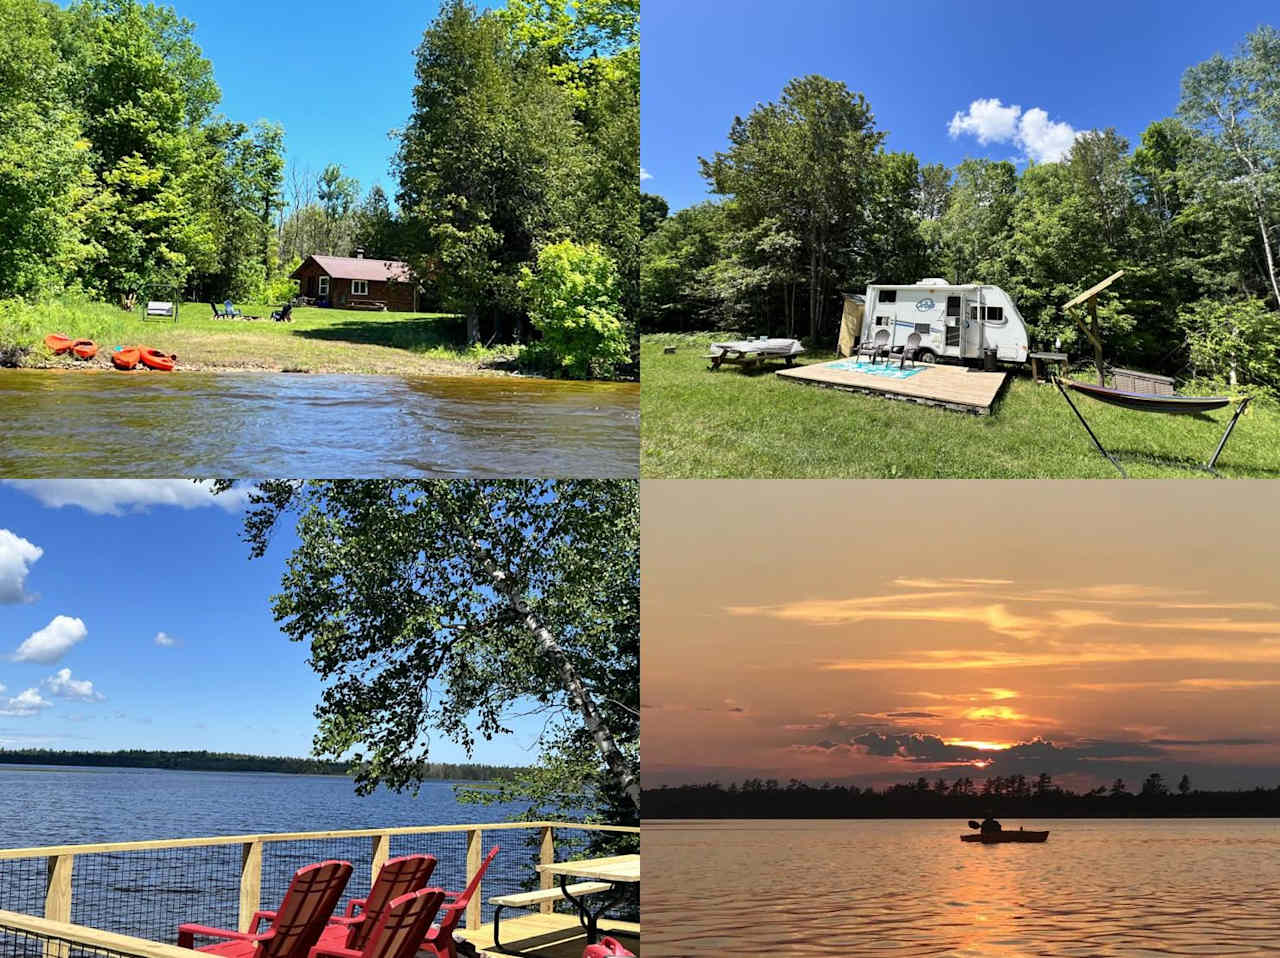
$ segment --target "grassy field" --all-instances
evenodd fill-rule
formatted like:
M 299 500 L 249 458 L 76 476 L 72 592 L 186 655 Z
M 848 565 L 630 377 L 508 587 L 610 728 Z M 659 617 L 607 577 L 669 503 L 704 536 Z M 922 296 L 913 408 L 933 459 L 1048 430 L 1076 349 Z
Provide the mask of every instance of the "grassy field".
M 208 303 L 194 303 L 182 306 L 177 323 L 143 320 L 137 310 L 128 314 L 112 305 L 69 299 L 32 305 L 10 300 L 0 303 L 0 346 L 28 346 L 22 366 L 111 368 L 106 354 L 116 345 L 145 345 L 178 355 L 181 370 L 263 370 L 342 373 L 449 374 L 496 374 L 512 369 L 519 347 L 488 350 L 466 347 L 464 321 L 459 317 L 441 314 L 350 311 L 309 307 L 294 308 L 292 323 L 273 322 L 269 317 L 278 306 L 236 304 L 245 313 L 262 317 L 258 320 L 214 319 Z M 43 344 L 44 335 L 55 332 L 96 341 L 101 349 L 97 358 L 87 363 L 52 355 Z
M 711 374 L 705 355 L 713 335 L 642 336 L 642 477 L 1111 478 L 1120 476 L 1095 448 L 1055 387 L 1035 384 L 1023 373 L 1010 381 L 988 417 L 784 381 L 770 371 L 745 373 L 732 366 Z M 1195 466 L 1210 457 L 1231 410 L 1214 411 L 1208 418 L 1147 414 L 1118 409 L 1080 396 L 1076 401 L 1106 446 L 1134 478 L 1208 477 Z M 1217 466 L 1224 477 L 1280 478 L 1280 409 L 1273 403 L 1255 401 L 1239 422 Z M 805 362 L 827 361 L 835 355 L 808 353 Z M 664 355 L 663 346 L 677 346 L 675 355 Z

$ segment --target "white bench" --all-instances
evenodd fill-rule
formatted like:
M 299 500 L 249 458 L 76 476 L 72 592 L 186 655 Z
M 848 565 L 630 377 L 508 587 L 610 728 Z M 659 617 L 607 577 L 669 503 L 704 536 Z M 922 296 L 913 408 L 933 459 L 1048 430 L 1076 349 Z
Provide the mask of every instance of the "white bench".
M 158 301 L 149 301 L 146 306 L 146 316 L 160 316 L 176 318 L 176 308 L 172 302 Z
M 489 904 L 495 906 L 494 921 L 494 948 L 506 954 L 520 955 L 521 952 L 511 950 L 501 944 L 499 936 L 501 911 L 505 907 L 534 908 L 544 903 L 567 900 L 559 887 L 542 890 L 496 896 L 489 899 Z M 567 885 L 564 890 L 577 898 L 612 891 L 615 885 L 605 882 L 591 882 L 587 881 Z

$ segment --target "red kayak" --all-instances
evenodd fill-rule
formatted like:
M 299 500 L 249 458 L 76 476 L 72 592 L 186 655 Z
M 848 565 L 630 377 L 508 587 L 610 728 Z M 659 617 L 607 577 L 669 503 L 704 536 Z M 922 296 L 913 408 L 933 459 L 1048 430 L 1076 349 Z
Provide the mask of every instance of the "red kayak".
M 111 352 L 111 361 L 118 369 L 125 370 L 132 370 L 137 366 L 140 360 L 140 353 L 138 347 L 128 347 L 118 346 Z
M 91 340 L 81 339 L 75 341 L 72 346 L 72 351 L 77 358 L 84 360 L 92 359 L 96 355 L 98 348 L 96 344 Z
M 174 370 L 176 363 L 176 355 L 167 354 L 150 347 L 139 347 L 139 355 L 142 363 L 153 370 L 168 372 Z
M 50 334 L 45 337 L 44 341 L 47 347 L 56 355 L 60 355 L 71 349 L 75 341 L 69 337 L 62 334 Z

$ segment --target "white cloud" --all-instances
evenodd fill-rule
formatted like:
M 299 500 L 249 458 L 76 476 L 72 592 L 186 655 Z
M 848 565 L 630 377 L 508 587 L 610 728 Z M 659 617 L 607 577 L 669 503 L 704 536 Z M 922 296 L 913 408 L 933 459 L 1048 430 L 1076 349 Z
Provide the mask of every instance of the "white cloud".
M 973 100 L 967 111 L 955 113 L 947 128 L 953 140 L 963 134 L 974 135 L 981 145 L 996 142 L 1011 142 L 1023 150 L 1026 157 L 1038 163 L 1059 161 L 1067 154 L 1079 134 L 1071 125 L 1065 122 L 1051 121 L 1044 109 L 1036 107 L 1023 112 L 1019 105 L 1004 106 L 999 98 Z
M 956 112 L 949 124 L 949 132 L 952 138 L 957 138 L 962 134 L 976 135 L 979 143 L 984 145 L 991 142 L 1006 142 L 1013 139 L 1017 131 L 1017 123 L 1021 108 L 1016 105 L 1005 107 L 998 98 L 972 100 L 967 113 Z
M 43 698 L 36 688 L 28 688 L 17 696 L 10 698 L 6 708 L 0 709 L 0 715 L 15 716 L 29 716 L 37 714 L 40 710 L 52 707 L 52 703 Z
M 43 555 L 43 550 L 29 541 L 13 533 L 7 529 L 0 529 L 0 604 L 24 603 L 33 600 L 25 591 L 25 580 L 30 570 L 30 566 Z
M 81 619 L 62 615 L 58 615 L 45 627 L 33 633 L 21 644 L 12 657 L 16 661 L 26 661 L 48 664 L 57 663 L 69 649 L 87 636 L 87 628 Z
M 1059 161 L 1069 152 L 1078 134 L 1069 123 L 1049 121 L 1047 112 L 1039 108 L 1033 108 L 1024 113 L 1019 123 L 1018 142 L 1030 158 L 1038 163 Z
M 93 514 L 121 515 L 127 512 L 141 512 L 153 506 L 172 506 L 186 509 L 215 506 L 232 513 L 243 508 L 248 499 L 250 486 L 238 486 L 218 496 L 213 495 L 210 480 L 160 479 L 53 479 L 49 480 L 11 480 L 10 484 L 32 496 L 49 508 L 77 506 Z
M 642 167 L 641 166 L 640 173 L 640 180 L 643 182 L 652 179 L 654 176 Z
M 94 689 L 92 681 L 73 679 L 70 668 L 63 668 L 48 678 L 44 680 L 43 684 L 45 688 L 51 695 L 85 701 L 102 701 L 106 697 Z
M 164 647 L 175 647 L 178 643 L 178 639 L 162 631 L 156 634 L 154 641 L 156 645 Z

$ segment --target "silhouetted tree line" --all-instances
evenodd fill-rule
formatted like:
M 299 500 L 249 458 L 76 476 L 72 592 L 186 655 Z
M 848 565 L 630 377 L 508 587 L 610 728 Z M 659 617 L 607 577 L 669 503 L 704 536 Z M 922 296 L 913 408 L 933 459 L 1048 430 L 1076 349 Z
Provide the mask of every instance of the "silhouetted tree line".
M 120 750 L 114 751 L 71 751 L 40 749 L 0 750 L 0 765 L 30 765 L 140 768 L 234 772 L 262 772 L 296 774 L 347 775 L 351 767 L 349 763 L 308 758 L 252 755 L 203 751 Z M 510 779 L 517 771 L 514 767 L 467 763 L 428 763 L 419 770 L 420 778 L 438 780 L 483 781 Z
M 880 789 L 824 784 L 816 786 L 794 779 L 784 786 L 776 780 L 751 779 L 726 786 L 716 783 L 645 789 L 642 794 L 643 817 L 647 819 L 892 818 L 979 818 L 989 809 L 998 817 L 1280 817 L 1280 787 L 1233 791 L 1193 789 L 1185 773 L 1173 789 L 1157 771 L 1134 790 L 1119 777 L 1110 785 L 1079 793 L 1057 786 L 1046 772 L 1033 779 L 1023 775 L 996 776 L 977 782 L 968 777 L 930 782 L 926 777 Z

